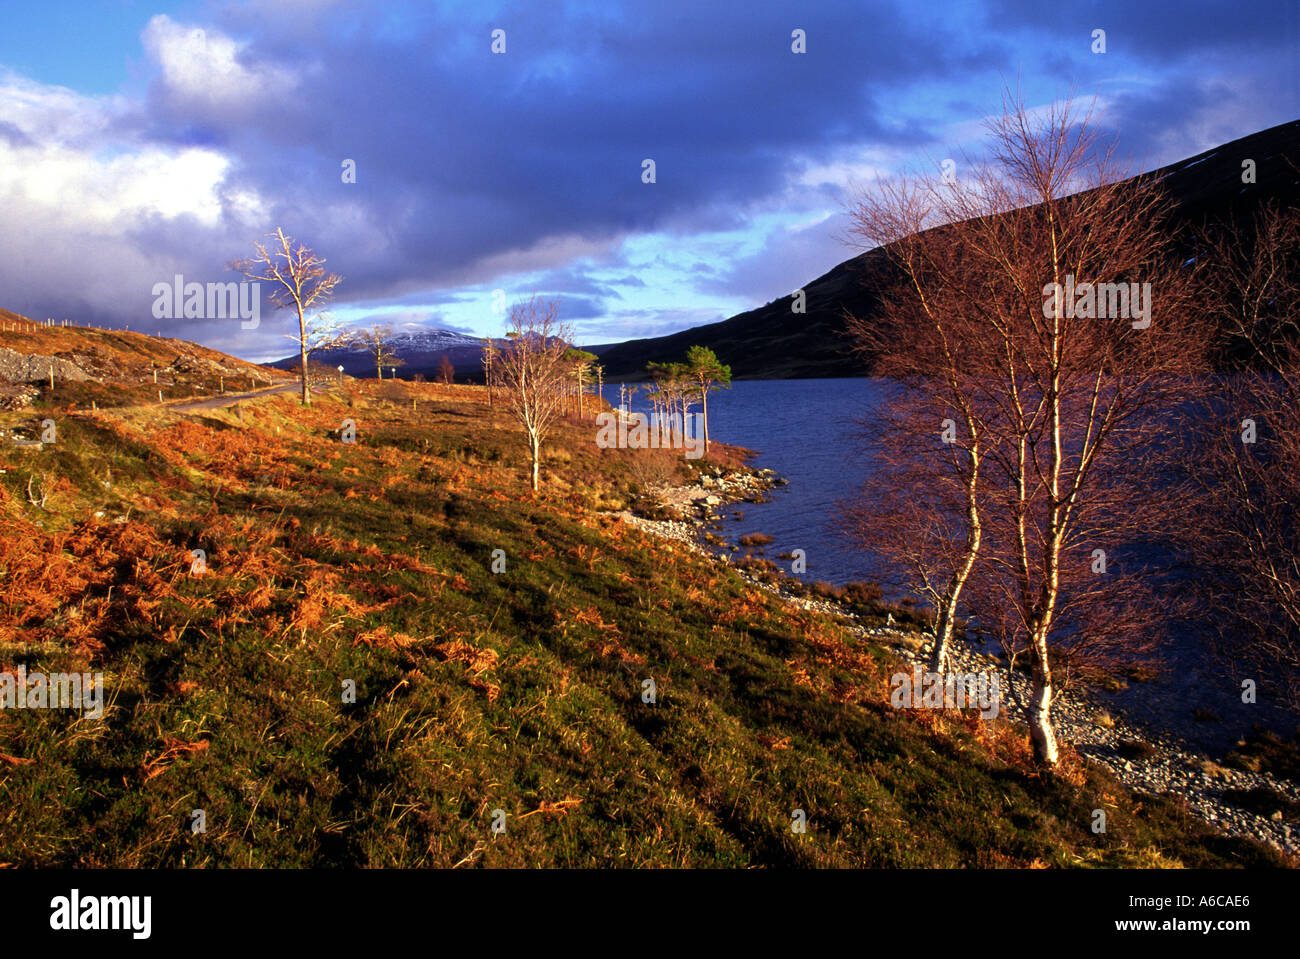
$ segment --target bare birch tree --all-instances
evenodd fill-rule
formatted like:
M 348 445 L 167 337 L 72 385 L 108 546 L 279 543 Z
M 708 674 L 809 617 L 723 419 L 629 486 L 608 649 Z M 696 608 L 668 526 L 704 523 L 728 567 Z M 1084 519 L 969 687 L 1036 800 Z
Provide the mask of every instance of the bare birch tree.
M 391 324 L 377 324 L 357 332 L 352 342 L 364 349 L 376 365 L 378 379 L 383 380 L 382 369 L 386 366 L 391 368 L 405 364 L 405 360 L 398 357 L 391 345 L 394 334 Z
M 278 308 L 294 307 L 298 320 L 298 333 L 285 335 L 299 344 L 301 368 L 302 405 L 310 405 L 309 373 L 309 355 L 312 351 L 340 345 L 347 339 L 338 321 L 318 310 L 314 315 L 308 315 L 315 308 L 323 307 L 342 280 L 341 275 L 325 272 L 325 261 L 302 243 L 297 243 L 278 227 L 274 233 L 265 235 L 272 243 L 256 242 L 254 256 L 231 261 L 227 265 L 251 280 L 271 285 L 270 301 Z
M 1140 510 L 1152 517 L 1173 504 L 1130 480 L 1143 472 L 1145 456 L 1168 432 L 1170 408 L 1187 393 L 1187 373 L 1198 368 L 1205 343 L 1204 324 L 1189 302 L 1191 278 L 1179 266 L 1169 227 L 1169 204 L 1157 183 L 1143 178 L 1128 183 L 1086 116 L 1055 104 L 1040 121 L 1032 121 L 1023 103 L 1014 100 L 992 126 L 994 170 L 977 171 L 970 189 L 953 191 L 952 218 L 970 226 L 962 240 L 987 264 L 988 278 L 1000 292 L 984 299 L 993 306 L 982 325 L 996 348 L 997 365 L 987 370 L 1001 436 L 988 458 L 1007 533 L 998 552 L 1005 584 L 999 596 L 1014 614 L 1006 618 L 1027 648 L 1031 668 L 1030 731 L 1037 759 L 1051 766 L 1059 759 L 1051 708 L 1055 696 L 1052 645 L 1074 652 L 1104 636 L 1113 653 L 1120 637 L 1149 635 L 1139 614 L 1143 603 L 1129 599 L 1124 618 L 1099 600 L 1095 591 L 1109 585 L 1141 586 L 1143 578 L 1120 577 L 1105 564 L 1082 580 L 1091 598 L 1077 603 L 1068 585 L 1081 566 L 1071 555 L 1092 548 L 1119 552 L 1131 539 Z
M 571 331 L 557 320 L 555 303 L 534 298 L 511 307 L 507 340 L 498 353 L 495 365 L 506 408 L 526 433 L 531 459 L 531 485 L 534 492 L 540 488 L 541 447 L 550 430 L 564 412 L 570 367 L 568 354 Z
M 942 231 L 929 229 L 943 210 L 942 199 L 930 185 L 904 182 L 879 184 L 875 194 L 860 194 L 851 211 L 853 237 L 883 249 L 882 274 L 873 285 L 879 308 L 872 317 L 848 317 L 848 328 L 860 351 L 874 360 L 877 374 L 892 380 L 897 390 L 885 412 L 867 429 L 876 459 L 863 504 L 849 509 L 850 534 L 862 544 L 874 543 L 908 572 L 910 585 L 934 605 L 934 638 L 929 664 L 931 671 L 945 672 L 958 610 L 984 538 L 979 493 L 986 441 L 985 414 L 992 404 L 983 394 L 978 355 L 987 347 L 968 297 L 981 265 L 967 258 L 955 225 Z
M 1057 104 L 1034 120 L 1022 102 L 1008 94 L 1002 116 L 991 122 L 992 145 L 987 165 L 967 164 L 968 172 L 954 183 L 922 187 L 921 204 L 886 206 L 886 212 L 918 213 L 947 225 L 927 232 L 918 269 L 902 264 L 904 276 L 925 276 L 914 288 L 913 310 L 931 342 L 925 369 L 880 338 L 885 363 L 933 394 L 934 403 L 952 409 L 957 435 L 966 434 L 966 459 L 946 462 L 937 482 L 958 482 L 966 492 L 965 540 L 947 562 L 979 587 L 977 610 L 1009 649 L 1024 649 L 1031 667 L 1030 734 L 1037 759 L 1052 767 L 1060 756 L 1050 710 L 1058 691 L 1052 665 L 1089 644 L 1114 652 L 1139 632 L 1140 616 L 1118 616 L 1099 598 L 1115 585 L 1141 585 L 1144 578 L 1081 574 L 1079 560 L 1096 549 L 1123 552 L 1138 510 L 1156 511 L 1167 505 L 1130 479 L 1144 468 L 1144 454 L 1168 427 L 1167 411 L 1187 385 L 1179 376 L 1194 366 L 1204 343 L 1203 328 L 1187 305 L 1188 279 L 1171 252 L 1166 202 L 1154 182 L 1125 182 L 1088 120 Z M 907 223 L 886 223 L 885 233 L 907 233 Z M 1142 604 L 1128 601 L 1124 609 L 1140 612 Z

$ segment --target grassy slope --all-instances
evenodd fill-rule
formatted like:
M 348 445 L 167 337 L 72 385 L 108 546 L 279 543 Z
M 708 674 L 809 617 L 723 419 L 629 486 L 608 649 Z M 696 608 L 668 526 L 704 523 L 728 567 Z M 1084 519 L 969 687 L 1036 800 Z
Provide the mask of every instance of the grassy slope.
M 223 386 L 227 393 L 264 387 L 272 377 L 281 382 L 283 374 L 230 356 L 192 342 L 152 336 L 138 332 L 103 330 L 84 327 L 29 327 L 31 320 L 0 308 L 0 346 L 25 354 L 54 355 L 88 367 L 97 376 L 112 370 L 110 382 L 83 381 L 58 383 L 56 399 L 61 403 L 90 408 L 92 401 L 100 406 L 115 406 L 156 401 L 159 391 L 168 400 L 217 394 Z M 44 399 L 50 400 L 47 381 L 39 381 Z M 172 367 L 180 358 L 181 368 Z
M 112 701 L 101 723 L 57 711 L 0 711 L 0 864 L 163 866 L 457 865 L 944 866 L 1279 864 L 1272 851 L 1218 836 L 1162 799 L 1138 797 L 1071 758 L 1055 780 L 1032 770 L 1022 730 L 961 715 L 892 711 L 887 700 L 890 654 L 850 639 L 828 618 L 796 611 L 681 548 L 648 538 L 597 511 L 622 506 L 648 468 L 625 452 L 596 450 L 590 428 L 566 427 L 552 445 L 542 498 L 527 491 L 521 438 L 470 388 L 370 384 L 303 410 L 286 395 L 186 419 L 151 409 L 54 413 L 60 442 L 43 450 L 0 449 L 0 668 L 103 670 Z M 43 513 L 26 502 L 31 476 L 52 491 Z M 41 411 L 0 415 L 0 426 L 32 425 Z M 190 549 L 206 551 L 208 573 L 190 576 Z M 357 444 L 339 442 L 342 419 L 357 421 Z M 190 811 L 206 810 L 207 834 L 192 835 Z M 1091 833 L 1093 808 L 1108 811 L 1107 833 Z M 642 679 L 658 684 L 658 704 L 641 702 Z M 793 809 L 807 810 L 808 833 L 791 831 Z M 491 573 L 492 550 L 506 550 L 507 572 Z M 505 836 L 490 831 L 496 808 L 508 813 Z M 341 702 L 343 680 L 356 682 L 356 703 Z

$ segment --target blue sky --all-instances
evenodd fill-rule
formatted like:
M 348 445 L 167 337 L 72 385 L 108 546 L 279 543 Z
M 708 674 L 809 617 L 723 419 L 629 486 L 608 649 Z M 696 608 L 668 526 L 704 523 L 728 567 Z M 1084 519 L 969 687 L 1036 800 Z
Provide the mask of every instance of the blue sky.
M 332 312 L 349 322 L 444 327 L 486 336 L 504 331 L 492 294 L 552 296 L 584 344 L 655 335 L 724 318 L 788 293 L 857 251 L 843 243 L 843 208 L 853 186 L 955 157 L 978 162 L 983 119 L 999 109 L 1004 83 L 1019 83 L 1031 107 L 1074 96 L 1096 100 L 1097 116 L 1136 172 L 1177 159 L 1300 115 L 1298 3 L 1123 2 L 813 3 L 425 3 L 280 0 L 275 3 L 44 2 L 6 9 L 0 40 L 0 305 L 23 313 L 169 333 L 258 360 L 287 354 L 285 317 L 268 317 L 252 332 L 235 321 L 155 321 L 151 312 L 155 282 L 231 280 L 224 265 L 277 225 L 314 247 L 345 277 Z M 342 183 L 342 161 L 356 161 L 357 183 Z M 491 52 L 494 29 L 505 30 L 506 53 Z M 795 29 L 806 31 L 806 54 L 791 51 Z M 646 158 L 656 161 L 656 183 L 641 182 Z M 1106 52 L 1092 52 L 1095 29 L 1106 30 Z

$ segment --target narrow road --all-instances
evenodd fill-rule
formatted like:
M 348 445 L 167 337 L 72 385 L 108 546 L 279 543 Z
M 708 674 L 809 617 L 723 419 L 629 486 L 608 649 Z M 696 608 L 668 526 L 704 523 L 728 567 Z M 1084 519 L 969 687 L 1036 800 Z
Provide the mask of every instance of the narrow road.
M 248 399 L 290 391 L 299 391 L 301 387 L 299 382 L 293 382 L 261 390 L 236 394 L 228 394 L 166 407 L 170 410 L 178 412 L 187 412 L 221 408 Z

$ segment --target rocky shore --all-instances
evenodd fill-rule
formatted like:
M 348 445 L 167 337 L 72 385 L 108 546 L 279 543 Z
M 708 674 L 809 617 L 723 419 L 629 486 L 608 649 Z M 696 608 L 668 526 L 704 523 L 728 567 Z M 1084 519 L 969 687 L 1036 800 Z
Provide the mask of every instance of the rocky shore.
M 1300 819 L 1300 786 L 1266 772 L 1253 772 L 1221 765 L 1208 754 L 1189 745 L 1173 721 L 1162 727 L 1128 721 L 1118 710 L 1109 710 L 1085 689 L 1071 689 L 1059 695 L 1052 709 L 1059 735 L 1082 756 L 1105 767 L 1126 786 L 1153 794 L 1177 796 L 1188 810 L 1228 834 L 1253 838 L 1292 854 L 1300 854 L 1300 828 L 1292 828 Z M 744 469 L 703 474 L 698 484 L 655 490 L 660 505 L 670 519 L 649 519 L 626 511 L 618 514 L 624 521 L 652 534 L 683 542 L 715 562 L 729 564 L 736 547 L 723 544 L 709 531 L 719 520 L 717 508 L 736 501 L 765 501 L 764 491 L 786 482 L 769 470 Z M 866 640 L 886 644 L 911 663 L 925 664 L 932 644 L 926 633 L 869 624 L 839 603 L 792 594 L 779 583 L 769 583 L 738 567 L 739 575 L 802 609 L 814 609 L 840 618 L 848 630 Z M 952 651 L 952 670 L 959 672 L 997 671 L 1000 681 L 1002 718 L 1024 723 L 1029 679 L 1019 673 L 1010 676 L 1003 660 L 958 641 Z

